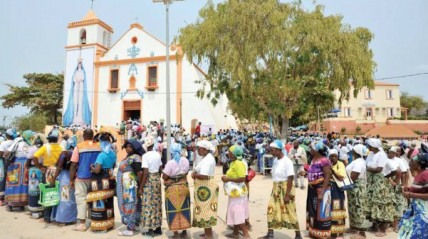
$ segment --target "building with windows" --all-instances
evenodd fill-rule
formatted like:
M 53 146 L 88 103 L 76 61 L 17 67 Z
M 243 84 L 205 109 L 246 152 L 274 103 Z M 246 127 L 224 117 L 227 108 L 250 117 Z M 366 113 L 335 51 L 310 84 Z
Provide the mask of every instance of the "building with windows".
M 363 88 L 357 96 L 357 97 L 350 96 L 349 101 L 343 101 L 341 105 L 335 108 L 334 117 L 329 117 L 324 119 L 321 125 L 322 128 L 327 131 L 345 132 L 352 133 L 358 131 L 362 133 L 367 131 L 377 126 L 380 126 L 386 124 L 387 120 L 401 117 L 402 109 L 400 106 L 400 93 L 398 84 L 393 84 L 381 81 L 375 81 L 375 85 L 374 89 Z M 336 92 L 336 98 L 339 98 L 339 92 Z M 329 116 L 333 116 L 330 113 Z
M 129 29 L 122 35 L 116 43 L 111 42 L 113 31 L 112 27 L 98 18 L 91 9 L 81 21 L 71 22 L 68 26 L 68 34 L 66 50 L 66 64 L 64 90 L 63 125 L 114 125 L 123 120 L 138 119 L 147 124 L 151 121 L 157 121 L 166 120 L 166 44 L 149 33 L 138 23 L 131 24 Z M 170 45 L 170 82 L 171 124 L 180 124 L 187 129 L 192 129 L 199 120 L 205 125 L 211 126 L 213 130 L 224 128 L 237 128 L 236 120 L 227 110 L 227 98 L 222 96 L 214 107 L 209 100 L 196 98 L 196 94 L 202 85 L 196 83 L 202 80 L 205 73 L 196 65 L 188 62 L 180 45 Z

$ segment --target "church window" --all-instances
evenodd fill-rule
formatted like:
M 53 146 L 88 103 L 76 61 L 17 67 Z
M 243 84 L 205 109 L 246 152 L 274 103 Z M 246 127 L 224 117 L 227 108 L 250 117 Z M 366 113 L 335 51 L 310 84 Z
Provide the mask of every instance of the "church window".
M 81 29 L 80 34 L 80 44 L 86 44 L 86 31 L 83 27 L 83 29 Z
M 154 91 L 152 90 L 154 90 L 158 88 L 158 78 L 157 80 L 158 75 L 157 72 L 158 68 L 155 64 L 155 66 L 148 66 L 147 71 L 147 82 L 146 89 Z
M 108 33 L 107 40 L 107 48 L 110 48 L 111 44 L 111 33 Z
M 152 66 L 150 67 L 149 68 L 149 86 L 157 86 L 157 66 Z
M 119 88 L 119 70 L 117 69 L 112 69 L 110 72 L 110 92 L 116 92 Z
M 133 38 L 132 36 L 131 42 L 132 44 L 136 44 L 138 41 L 138 39 L 135 35 Z
M 107 46 L 107 32 L 105 31 L 103 31 L 103 46 Z

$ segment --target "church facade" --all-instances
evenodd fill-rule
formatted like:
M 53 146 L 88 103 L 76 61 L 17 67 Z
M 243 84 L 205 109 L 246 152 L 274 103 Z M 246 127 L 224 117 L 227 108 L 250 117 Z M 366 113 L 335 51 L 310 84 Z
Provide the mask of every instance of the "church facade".
M 150 121 L 166 121 L 166 44 L 144 30 L 142 26 L 137 23 L 132 24 L 116 43 L 112 44 L 111 40 L 113 32 L 113 28 L 98 18 L 91 9 L 82 21 L 72 22 L 68 25 L 68 34 L 66 50 L 66 64 L 64 90 L 63 124 L 67 126 L 71 125 L 112 126 L 124 120 L 139 120 L 147 125 Z M 187 61 L 180 45 L 170 45 L 170 86 L 171 124 L 180 124 L 186 129 L 194 128 L 198 121 L 214 130 L 237 127 L 236 120 L 227 110 L 227 98 L 223 96 L 215 107 L 206 99 L 197 98 L 196 93 L 200 86 L 197 82 L 201 81 L 205 73 L 196 65 Z

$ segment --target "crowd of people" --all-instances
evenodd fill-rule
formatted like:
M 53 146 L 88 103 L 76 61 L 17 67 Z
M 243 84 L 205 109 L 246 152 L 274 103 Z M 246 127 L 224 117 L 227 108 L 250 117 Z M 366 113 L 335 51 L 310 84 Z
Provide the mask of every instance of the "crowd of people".
M 194 135 L 183 132 L 178 125 L 173 132 L 171 146 L 166 143 L 165 128 L 160 124 L 144 127 L 128 122 L 130 131 L 121 145 L 127 156 L 118 160 L 115 133 L 101 128 L 95 132 L 89 128 L 83 129 L 83 139 L 79 140 L 75 134 L 67 135 L 56 127 L 46 136 L 26 130 L 19 135 L 12 129 L 8 129 L 4 136 L 0 136 L 0 205 L 6 206 L 9 211 L 23 210 L 27 205 L 32 217 L 48 223 L 73 224 L 76 231 L 100 231 L 113 229 L 115 225 L 114 200 L 116 195 L 121 221 L 127 228 L 117 233 L 121 236 L 132 236 L 144 228 L 144 235 L 151 236 L 162 235 L 162 203 L 164 205 L 168 228 L 175 233 L 172 238 L 187 238 L 187 229 L 193 227 L 205 229 L 200 238 L 214 238 L 212 229 L 217 223 L 219 185 L 214 177 L 216 166 L 223 165 L 223 187 L 228 199 L 226 221 L 233 231 L 225 236 L 229 238 L 249 238 L 252 227 L 249 220 L 249 201 L 250 183 L 255 174 L 253 169 L 264 170 L 266 154 L 271 155 L 270 170 L 273 185 L 267 209 L 267 234 L 259 239 L 274 239 L 274 230 L 285 229 L 294 230 L 297 239 L 302 238 L 296 206 L 296 190 L 304 190 L 307 181 L 306 227 L 311 238 L 343 238 L 345 233 L 353 233 L 352 238 L 357 239 L 366 238 L 366 230 L 374 231 L 378 237 L 385 237 L 390 230 L 398 232 L 400 238 L 428 238 L 427 226 L 428 174 L 428 146 L 422 143 L 420 147 L 406 141 L 383 141 L 378 137 L 370 138 L 358 137 L 351 139 L 334 134 L 293 134 L 286 140 L 278 140 L 269 133 L 231 130 L 220 130 L 216 133 L 196 131 Z M 44 203 L 43 195 L 46 188 L 56 188 L 59 200 L 53 204 Z M 188 173 L 194 182 L 193 208 L 191 202 Z M 167 161 L 166 148 L 170 146 L 171 160 Z M 350 229 L 346 232 L 345 223 L 348 218 Z M 162 199 L 162 182 L 165 191 Z M 410 174 L 415 178 L 411 183 Z

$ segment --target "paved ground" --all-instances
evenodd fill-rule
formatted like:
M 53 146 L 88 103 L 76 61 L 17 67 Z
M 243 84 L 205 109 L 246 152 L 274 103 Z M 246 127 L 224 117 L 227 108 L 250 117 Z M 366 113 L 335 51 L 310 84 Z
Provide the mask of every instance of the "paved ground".
M 72 239 L 96 239 L 100 238 L 107 239 L 120 238 L 117 234 L 118 230 L 124 230 L 125 228 L 120 222 L 119 214 L 116 206 L 116 225 L 115 229 L 108 232 L 94 233 L 89 231 L 85 232 L 76 232 L 72 231 L 72 226 L 59 227 L 54 225 L 47 225 L 31 218 L 27 212 L 7 212 L 4 208 L 0 208 L 0 224 L 2 229 L 0 231 L 0 238 L 5 239 L 45 239 L 49 238 Z M 253 226 L 253 230 L 251 233 L 252 238 L 254 239 L 265 234 L 267 229 L 266 218 L 266 209 L 272 185 L 270 176 L 257 175 L 250 185 L 250 220 Z M 225 238 L 225 234 L 230 233 L 225 223 L 225 219 L 227 204 L 227 198 L 220 189 L 219 203 L 218 224 L 214 229 L 216 238 Z M 301 229 L 305 229 L 306 197 L 306 190 L 297 189 L 296 193 L 297 203 L 297 212 Z M 285 239 L 294 238 L 294 231 L 282 230 L 275 233 L 275 238 Z M 173 234 L 167 230 L 167 225 L 164 214 L 164 221 L 163 225 L 164 235 L 155 238 L 167 238 Z M 202 233 L 203 229 L 193 228 L 190 231 L 191 238 L 198 238 L 198 235 Z M 216 171 L 216 177 L 221 189 L 222 183 L 220 179 L 221 175 L 221 169 L 219 166 Z M 385 238 L 397 238 L 397 234 L 393 233 L 389 233 Z M 376 238 L 373 234 L 369 233 L 367 238 Z M 143 238 L 141 234 L 132 236 L 134 238 Z M 193 191 L 193 181 L 190 180 L 191 191 Z M 307 231 L 303 231 L 303 235 L 307 235 Z M 349 239 L 349 234 L 344 237 Z

